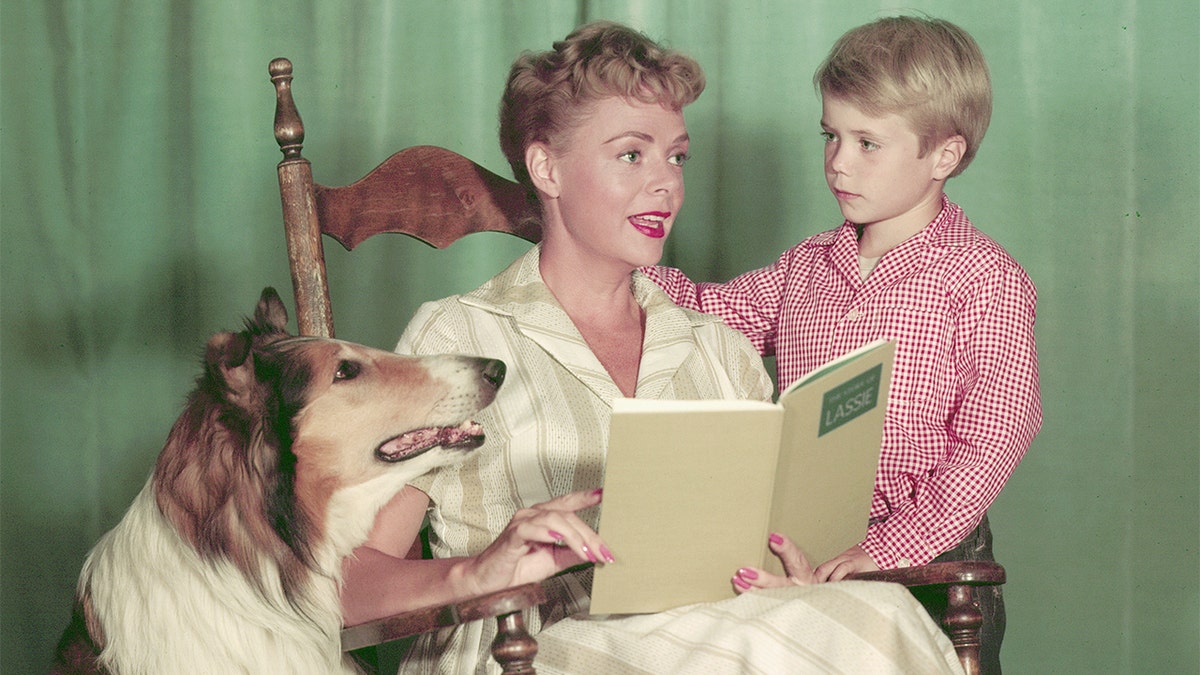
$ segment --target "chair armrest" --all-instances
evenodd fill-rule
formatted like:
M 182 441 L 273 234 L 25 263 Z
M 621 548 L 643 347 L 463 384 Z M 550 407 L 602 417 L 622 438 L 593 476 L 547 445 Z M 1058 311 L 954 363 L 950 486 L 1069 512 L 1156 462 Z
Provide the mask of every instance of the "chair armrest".
M 543 603 L 547 600 L 541 584 L 530 583 L 452 604 L 416 610 L 345 628 L 341 632 L 342 651 L 349 651 L 411 636 L 472 621 L 508 615 Z
M 982 613 L 975 599 L 974 587 L 993 586 L 1005 583 L 1007 574 L 1001 565 L 990 561 L 959 561 L 934 563 L 922 566 L 849 574 L 848 579 L 892 582 L 904 585 L 920 599 L 927 596 L 922 602 L 949 638 L 967 675 L 978 675 L 982 669 L 980 657 Z
M 856 573 L 846 577 L 849 579 L 894 582 L 910 588 L 932 586 L 950 586 L 957 585 L 980 586 L 997 585 L 1005 583 L 1006 577 L 1005 569 L 1000 564 L 989 561 L 956 561 L 932 563 L 922 566 Z

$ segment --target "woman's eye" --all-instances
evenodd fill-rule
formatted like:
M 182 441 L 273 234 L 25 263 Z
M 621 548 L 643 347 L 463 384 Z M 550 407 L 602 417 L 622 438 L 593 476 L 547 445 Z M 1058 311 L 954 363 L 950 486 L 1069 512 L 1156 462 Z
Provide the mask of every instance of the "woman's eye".
M 690 159 L 690 155 L 686 153 L 680 153 L 675 155 L 670 158 L 669 162 L 677 166 L 682 166 Z
M 864 140 L 859 141 L 861 146 L 865 151 L 873 151 L 879 149 L 879 145 L 869 140 Z
M 824 131 L 819 134 L 825 143 L 831 143 L 836 141 L 836 135 L 831 132 Z
M 334 376 L 334 382 L 354 379 L 361 371 L 361 365 L 355 362 L 347 360 L 343 360 L 339 364 Z
M 620 160 L 629 163 L 636 163 L 640 157 L 640 152 L 632 150 L 623 153 L 619 156 Z

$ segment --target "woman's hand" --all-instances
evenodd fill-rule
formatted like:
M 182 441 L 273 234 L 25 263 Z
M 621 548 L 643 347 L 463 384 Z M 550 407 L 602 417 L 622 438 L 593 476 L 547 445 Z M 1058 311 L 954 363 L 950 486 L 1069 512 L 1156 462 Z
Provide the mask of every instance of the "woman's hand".
M 584 562 L 613 562 L 613 557 L 601 538 L 576 515 L 577 511 L 600 504 L 602 497 L 601 489 L 591 492 L 570 493 L 537 505 L 517 511 L 503 532 L 479 555 L 464 561 L 463 582 L 479 594 L 545 579 L 565 569 Z
M 838 581 L 853 573 L 879 570 L 878 565 L 860 546 L 856 545 L 817 567 L 814 578 L 819 582 L 832 581 Z
M 736 592 L 740 594 L 748 590 L 810 584 L 816 581 L 813 570 L 803 553 L 790 538 L 778 533 L 771 533 L 768 543 L 769 549 L 778 557 L 783 565 L 786 576 L 779 576 L 754 567 L 744 567 L 739 569 L 732 579 L 732 583 Z

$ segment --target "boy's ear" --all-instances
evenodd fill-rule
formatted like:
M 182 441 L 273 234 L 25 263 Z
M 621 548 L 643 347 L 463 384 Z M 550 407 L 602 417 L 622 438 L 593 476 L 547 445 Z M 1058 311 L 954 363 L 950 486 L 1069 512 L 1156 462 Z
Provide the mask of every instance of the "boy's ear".
M 954 135 L 944 141 L 935 149 L 936 159 L 933 176 L 935 180 L 945 180 L 956 168 L 965 154 L 967 145 L 965 139 L 960 135 Z
M 529 144 L 525 152 L 525 162 L 527 170 L 535 187 L 548 198 L 555 199 L 560 195 L 561 190 L 559 185 L 557 168 L 555 159 L 548 147 L 539 142 Z

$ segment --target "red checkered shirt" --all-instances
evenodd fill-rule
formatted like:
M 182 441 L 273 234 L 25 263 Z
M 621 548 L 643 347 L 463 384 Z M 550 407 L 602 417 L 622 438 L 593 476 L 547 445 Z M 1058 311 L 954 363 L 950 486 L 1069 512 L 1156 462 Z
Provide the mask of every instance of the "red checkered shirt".
M 747 335 L 764 356 L 775 354 L 780 388 L 832 359 L 876 339 L 895 339 L 897 348 L 868 533 L 861 546 L 881 568 L 924 564 L 962 540 L 977 524 L 1023 456 L 1040 427 L 1042 420 L 1034 329 L 1036 290 L 1023 269 L 996 243 L 973 227 L 960 208 L 944 197 L 941 213 L 924 230 L 887 253 L 864 282 L 860 273 L 855 225 L 849 223 L 811 237 L 785 252 L 773 265 L 738 276 L 725 284 L 693 283 L 678 270 L 662 267 L 645 270 L 678 304 L 721 316 L 727 324 Z

